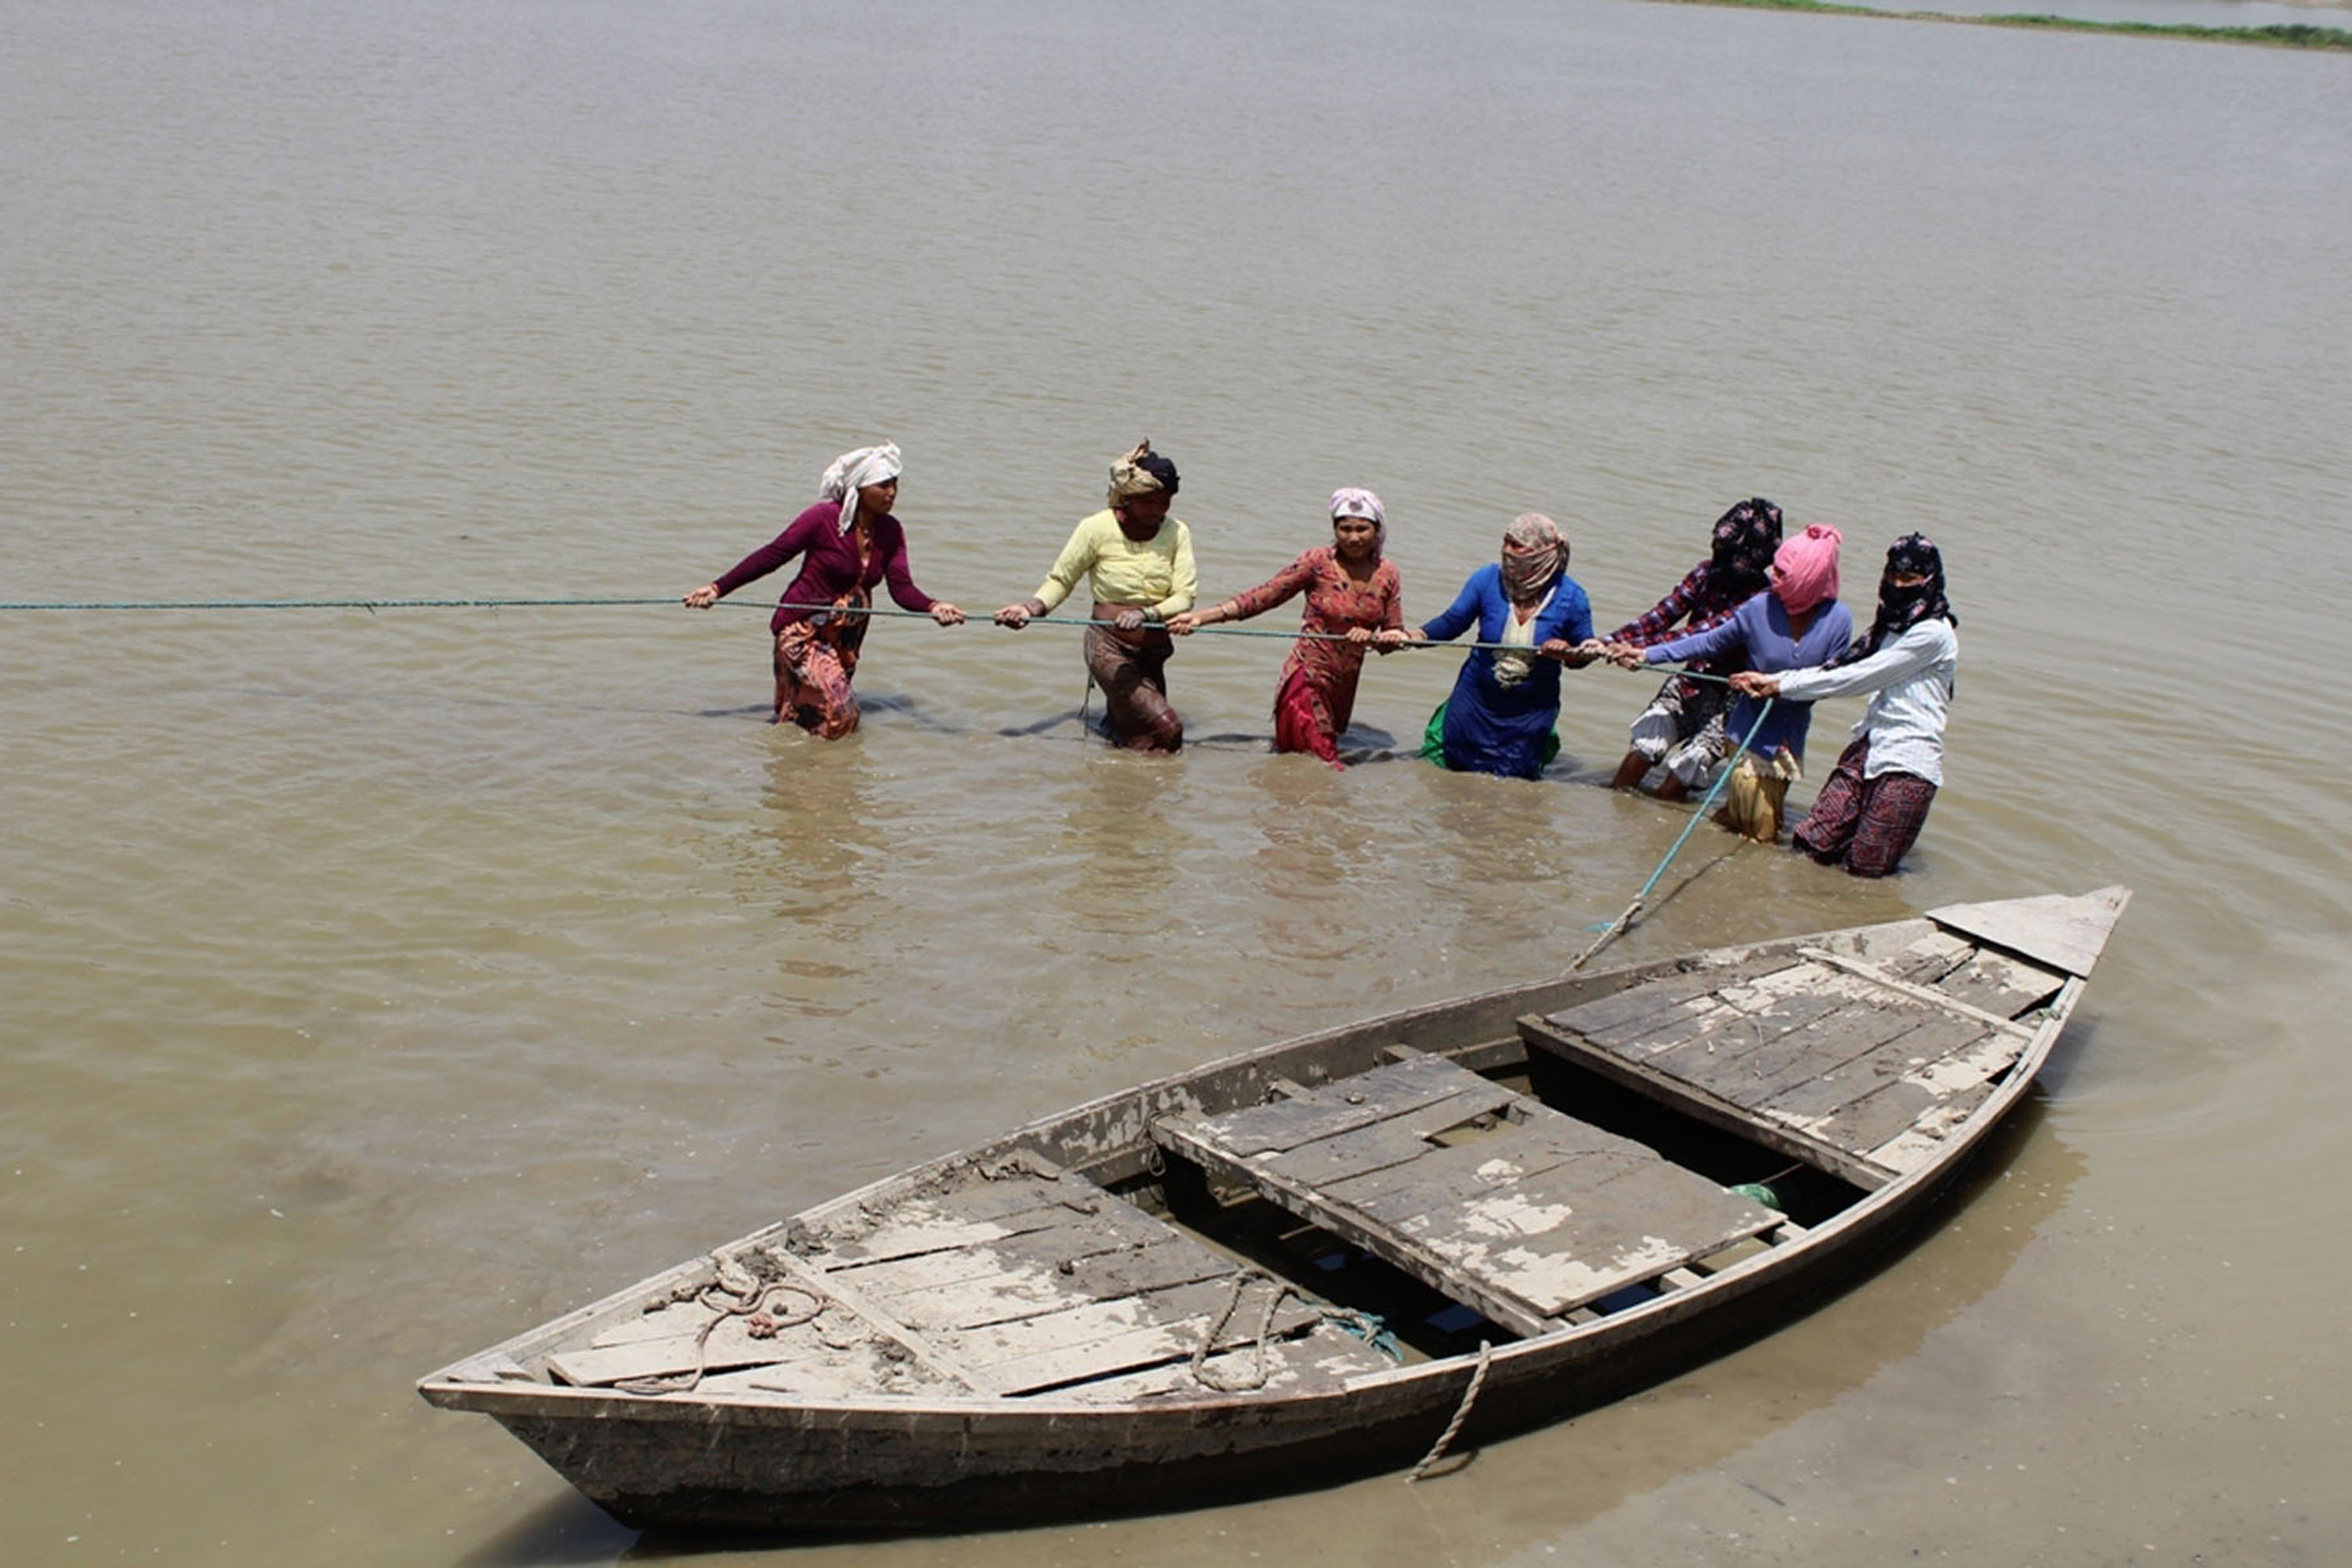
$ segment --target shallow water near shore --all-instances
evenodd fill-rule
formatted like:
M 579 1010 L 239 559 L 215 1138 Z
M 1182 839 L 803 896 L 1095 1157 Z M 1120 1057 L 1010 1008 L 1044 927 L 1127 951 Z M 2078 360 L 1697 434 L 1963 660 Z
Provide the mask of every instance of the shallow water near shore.
M 1625 4 L 1293 8 L 543 4 L 18 4 L 1 11 L 0 601 L 680 595 L 782 528 L 838 449 L 898 439 L 917 580 L 977 611 L 1029 593 L 1116 455 L 1147 435 L 1180 463 L 1207 594 L 1247 586 L 1318 539 L 1335 485 L 1381 492 L 1413 619 L 1435 614 L 1523 509 L 1560 517 L 1604 629 L 1644 608 L 1697 556 L 1713 517 L 1750 493 L 1844 529 L 1858 612 L 1886 541 L 1916 527 L 1942 544 L 1964 627 L 1948 787 L 1904 876 L 1866 884 L 1698 832 L 1617 954 L 1627 961 L 2038 890 L 2138 889 L 2047 1083 L 1933 1232 L 1816 1314 L 1635 1398 L 1481 1453 L 1462 1471 L 1160 1518 L 958 1539 L 804 1544 L 797 1557 L 847 1565 L 1242 1563 L 2333 1563 L 2347 1537 L 2340 1187 L 2348 865 L 2337 831 L 2352 729 L 2327 683 L 2347 650 L 2352 135 L 2346 61 L 2315 55 Z M 1651 683 L 1601 668 L 1570 677 L 1560 760 L 1539 784 L 1451 776 L 1406 758 L 1456 656 L 1396 656 L 1366 672 L 1353 770 L 1265 751 L 1280 640 L 1194 637 L 1171 668 L 1194 743 L 1172 761 L 1115 755 L 1085 734 L 1075 634 L 881 621 L 866 644 L 864 731 L 830 746 L 766 724 L 762 616 L 654 607 L 0 615 L 0 1557 L 10 1563 L 586 1563 L 685 1552 L 609 1522 L 490 1423 L 426 1409 L 412 1384 L 431 1369 L 817 1199 L 1069 1103 L 1269 1038 L 1556 970 L 1641 887 L 1686 818 L 1602 786 Z M 1859 704 L 1816 713 L 1816 776 Z

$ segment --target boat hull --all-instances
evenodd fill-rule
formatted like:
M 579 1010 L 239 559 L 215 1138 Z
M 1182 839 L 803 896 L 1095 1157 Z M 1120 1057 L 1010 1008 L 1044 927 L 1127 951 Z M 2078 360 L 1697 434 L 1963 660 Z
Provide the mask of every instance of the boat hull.
M 1109 1404 L 1062 1392 L 792 1398 L 556 1385 L 542 1371 L 550 1352 L 667 1293 L 683 1300 L 700 1289 L 698 1259 L 424 1380 L 419 1390 L 433 1404 L 491 1415 L 589 1498 L 631 1526 L 814 1533 L 935 1531 L 1156 1510 L 1325 1485 L 1413 1463 L 1460 1417 L 1454 1449 L 1564 1418 L 1674 1375 L 1765 1334 L 1853 1279 L 1920 1220 L 2027 1095 L 2081 995 L 2089 966 L 2128 893 L 2108 889 L 2079 900 L 2028 900 L 1954 910 L 1952 930 L 2012 928 L 2057 987 L 2012 1023 L 1963 1002 L 1943 1004 L 2014 1036 L 2015 1055 L 1972 1102 L 1937 1129 L 1934 1154 L 1892 1173 L 1860 1178 L 1880 1184 L 1737 1262 L 1678 1277 L 1653 1298 L 1517 1339 L 1498 1332 L 1487 1350 L 1351 1375 L 1304 1392 L 1226 1392 L 1196 1382 Z M 1791 954 L 1852 970 L 1874 944 L 1950 932 L 1924 920 L 1730 949 L 1486 994 L 1283 1042 L 1097 1100 L 853 1193 L 721 1250 L 804 1246 L 809 1221 L 883 1206 L 949 1172 L 1030 1159 L 1083 1174 L 1090 1191 L 1150 1180 L 1160 1159 L 1150 1130 L 1175 1113 L 1255 1106 L 1317 1081 L 1345 1087 L 1385 1061 L 1444 1051 L 1454 1063 L 1494 1073 L 1525 1067 L 1540 1019 L 1684 976 L 1769 968 Z M 1877 977 L 1897 1008 L 1921 987 Z

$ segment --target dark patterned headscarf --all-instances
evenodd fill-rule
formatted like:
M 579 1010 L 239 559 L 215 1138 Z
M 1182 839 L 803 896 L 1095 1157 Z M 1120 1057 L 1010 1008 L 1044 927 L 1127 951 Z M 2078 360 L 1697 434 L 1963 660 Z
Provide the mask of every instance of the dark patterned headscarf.
M 1822 668 L 1837 668 L 1868 657 L 1922 621 L 1941 618 L 1957 627 L 1958 622 L 1947 597 L 1944 570 L 1938 548 L 1925 536 L 1916 532 L 1900 537 L 1889 549 L 1880 585 L 1876 616 L 1868 632 L 1826 662 Z M 1898 588 L 1891 580 L 1895 574 L 1925 576 L 1926 582 Z
M 1767 589 L 1773 551 L 1780 547 L 1780 509 L 1762 496 L 1752 496 L 1715 520 L 1715 551 L 1706 563 L 1706 580 L 1698 604 L 1691 607 L 1691 626 Z
M 1733 505 L 1714 525 L 1708 588 L 1744 599 L 1768 586 L 1767 572 L 1782 540 L 1783 520 L 1780 508 L 1758 496 Z

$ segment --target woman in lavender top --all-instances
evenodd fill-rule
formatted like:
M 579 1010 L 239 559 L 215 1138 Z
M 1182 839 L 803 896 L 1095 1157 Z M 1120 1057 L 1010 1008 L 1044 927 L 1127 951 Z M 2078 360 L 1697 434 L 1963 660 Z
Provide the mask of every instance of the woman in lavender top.
M 1630 669 L 1649 664 L 1741 656 L 1751 670 L 1770 673 L 1818 665 L 1843 652 L 1853 637 L 1852 615 L 1837 601 L 1839 531 L 1816 523 L 1781 544 L 1775 555 L 1768 590 L 1744 602 L 1729 619 L 1707 629 L 1643 647 L 1612 643 L 1604 649 L 1612 661 Z M 1742 694 L 1727 718 L 1727 733 L 1745 741 L 1718 821 L 1748 837 L 1769 844 L 1779 837 L 1787 785 L 1801 774 L 1801 760 L 1810 721 L 1809 702 L 1775 700 L 1767 712 L 1762 699 Z

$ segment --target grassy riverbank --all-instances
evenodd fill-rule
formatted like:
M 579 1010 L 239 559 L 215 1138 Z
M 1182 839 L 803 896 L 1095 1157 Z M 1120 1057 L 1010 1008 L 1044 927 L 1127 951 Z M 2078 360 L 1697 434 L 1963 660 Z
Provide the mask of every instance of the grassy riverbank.
M 1995 26 L 2176 37 L 2200 41 L 2284 47 L 2352 51 L 2352 30 L 2300 24 L 2244 27 L 2216 27 L 2185 25 L 2098 21 L 2044 15 L 1968 16 L 1929 11 L 1898 11 L 1833 3 L 1829 0 L 1661 0 L 1669 4 L 1700 4 Z

